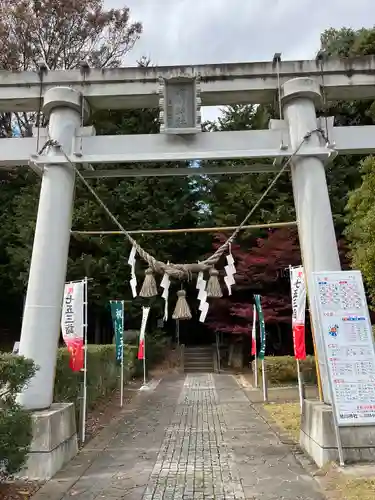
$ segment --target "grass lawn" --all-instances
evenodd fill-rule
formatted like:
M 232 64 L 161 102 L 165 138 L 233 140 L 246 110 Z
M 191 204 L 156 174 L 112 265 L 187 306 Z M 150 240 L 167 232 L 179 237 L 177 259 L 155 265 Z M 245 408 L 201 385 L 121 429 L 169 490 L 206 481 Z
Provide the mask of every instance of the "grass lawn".
M 265 404 L 264 406 L 266 410 L 279 427 L 287 431 L 297 442 L 299 441 L 300 421 L 300 410 L 299 403 L 276 403 L 274 404 Z
M 349 476 L 345 476 L 340 472 L 339 475 L 333 479 L 328 479 L 327 484 L 325 487 L 327 493 L 331 492 L 334 499 L 347 500 L 373 500 L 375 497 L 375 478 L 352 478 Z
M 363 477 L 356 477 L 341 473 L 336 467 L 329 470 L 324 478 L 321 482 L 329 499 L 346 500 L 375 500 L 375 478 Z M 298 442 L 299 440 L 300 418 L 300 412 L 299 403 L 279 403 L 275 404 L 265 404 L 264 407 L 271 417 L 274 422 Z

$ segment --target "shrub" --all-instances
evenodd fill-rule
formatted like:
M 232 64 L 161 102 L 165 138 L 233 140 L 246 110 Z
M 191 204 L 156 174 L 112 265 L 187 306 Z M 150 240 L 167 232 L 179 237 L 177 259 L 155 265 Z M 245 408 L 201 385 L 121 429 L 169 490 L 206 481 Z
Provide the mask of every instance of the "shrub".
M 88 408 L 92 408 L 97 400 L 109 395 L 119 385 L 120 371 L 120 367 L 115 360 L 115 345 L 88 345 L 87 358 L 87 402 Z M 54 393 L 54 400 L 58 402 L 73 402 L 76 406 L 76 412 L 78 412 L 80 407 L 80 398 L 82 393 L 83 373 L 72 371 L 69 366 L 69 354 L 66 348 L 60 348 L 58 353 Z M 133 375 L 135 355 L 134 348 L 125 345 L 124 352 L 124 381 L 128 380 Z
M 16 402 L 16 396 L 27 384 L 30 379 L 36 372 L 36 368 L 33 362 L 22 357 L 11 354 L 0 354 L 0 474 L 2 477 L 14 474 L 19 471 L 24 464 L 26 460 L 32 438 L 32 432 L 31 413 L 21 408 Z
M 270 356 L 265 358 L 266 364 L 266 372 L 269 385 L 285 385 L 296 384 L 298 380 L 296 362 L 295 358 L 291 356 L 280 356 L 274 357 Z M 307 356 L 306 360 L 300 361 L 301 370 L 306 384 L 317 384 L 315 361 L 314 356 Z M 258 362 L 258 369 L 261 374 L 261 364 Z

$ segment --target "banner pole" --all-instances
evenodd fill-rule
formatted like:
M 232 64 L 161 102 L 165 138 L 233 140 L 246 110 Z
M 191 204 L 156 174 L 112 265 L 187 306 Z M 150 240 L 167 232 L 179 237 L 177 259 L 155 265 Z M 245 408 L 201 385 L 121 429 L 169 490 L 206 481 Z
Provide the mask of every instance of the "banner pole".
M 124 302 L 122 299 L 121 303 L 122 307 L 122 331 L 121 344 L 122 342 L 121 349 L 121 365 L 120 384 L 120 406 L 123 407 L 123 403 L 124 383 Z
M 87 402 L 87 339 L 88 317 L 88 289 L 87 291 L 88 285 L 88 281 L 86 276 L 84 279 L 84 364 L 83 401 L 82 424 L 82 443 L 86 442 L 85 441 L 86 435 L 86 424 Z
M 298 384 L 299 393 L 300 405 L 301 412 L 302 414 L 303 406 L 304 394 L 302 377 L 300 364 L 299 359 L 296 359 L 297 370 Z
M 261 360 L 262 372 L 262 380 L 263 392 L 263 396 L 264 402 L 268 402 L 268 391 L 266 373 L 265 360 L 263 359 Z
M 140 332 L 139 344 L 138 353 L 138 360 L 142 359 L 143 363 L 143 386 L 141 387 L 146 387 L 146 329 L 147 321 L 150 309 L 150 307 L 143 307 L 142 320 Z
M 144 343 L 143 360 L 143 384 L 145 387 L 146 383 L 146 334 L 145 332 L 144 339 Z
M 254 303 L 253 308 L 253 323 L 252 336 L 254 340 L 255 349 L 254 360 L 254 379 L 255 387 L 258 388 L 258 365 L 257 350 L 257 346 L 256 325 L 256 307 Z
M 320 371 L 317 347 L 316 342 L 314 327 L 311 312 L 311 306 L 312 300 L 310 299 L 307 280 L 307 275 L 305 275 L 306 298 L 309 305 L 309 312 L 310 326 L 312 337 L 314 354 L 315 366 L 316 370 L 317 380 L 318 393 L 320 402 L 324 401 L 323 389 L 321 371 Z M 303 253 L 301 253 L 302 266 L 305 272 L 304 262 L 303 257 Z
M 264 316 L 262 309 L 261 302 L 261 296 L 257 294 L 258 295 L 254 295 L 255 304 L 257 309 L 259 322 L 260 340 L 260 348 L 258 356 L 261 361 L 262 376 L 262 380 L 263 396 L 265 402 L 268 401 L 268 391 L 266 373 L 265 359 L 266 349 L 266 336 Z

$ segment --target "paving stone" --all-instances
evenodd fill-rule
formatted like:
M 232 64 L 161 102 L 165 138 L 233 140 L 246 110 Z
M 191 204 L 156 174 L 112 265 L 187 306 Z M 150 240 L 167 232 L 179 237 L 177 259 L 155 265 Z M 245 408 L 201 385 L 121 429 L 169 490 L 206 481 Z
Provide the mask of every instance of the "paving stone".
M 162 380 L 154 392 L 137 396 L 138 405 L 130 411 L 124 411 L 120 419 L 106 429 L 73 461 L 37 494 L 36 500 L 99 500 L 225 500 L 320 500 L 324 498 L 314 479 L 307 474 L 286 445 L 281 443 L 276 435 L 251 405 L 233 377 L 229 375 L 190 374 L 185 377 Z

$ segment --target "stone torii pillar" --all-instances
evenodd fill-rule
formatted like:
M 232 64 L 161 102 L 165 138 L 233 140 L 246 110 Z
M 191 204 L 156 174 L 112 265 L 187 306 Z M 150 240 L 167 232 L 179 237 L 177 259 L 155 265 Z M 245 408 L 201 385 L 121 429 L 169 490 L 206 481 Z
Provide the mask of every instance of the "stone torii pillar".
M 300 157 L 293 160 L 291 168 L 293 192 L 298 224 L 299 237 L 308 290 L 312 290 L 312 272 L 321 271 L 337 271 L 341 270 L 340 262 L 329 197 L 324 165 L 318 157 Z M 306 134 L 318 128 L 315 108 L 315 104 L 321 100 L 320 86 L 312 79 L 302 77 L 289 80 L 282 87 L 282 100 L 285 117 L 289 127 L 291 147 L 297 149 Z M 310 300 L 310 308 L 313 324 L 324 399 L 326 403 L 330 403 L 330 397 L 327 368 L 324 361 L 324 347 L 322 341 L 322 336 L 317 319 L 317 311 L 314 300 Z M 320 138 L 317 133 L 313 133 L 306 143 L 311 147 L 320 147 Z
M 66 272 L 70 235 L 75 179 L 74 171 L 68 165 L 52 164 L 45 166 L 43 173 L 28 284 L 21 333 L 19 354 L 33 360 L 39 369 L 27 388 L 19 396 L 19 401 L 26 409 L 39 410 L 48 408 L 52 405 L 58 341 L 60 332 L 61 309 Z M 49 119 L 49 132 L 50 138 L 58 141 L 69 156 L 72 152 L 74 137 L 78 134 L 81 124 L 82 98 L 80 93 L 70 87 L 56 87 L 48 90 L 45 94 L 43 112 Z M 47 154 L 53 157 L 56 153 L 56 148 L 50 147 Z M 87 107 L 83 110 L 87 115 Z

